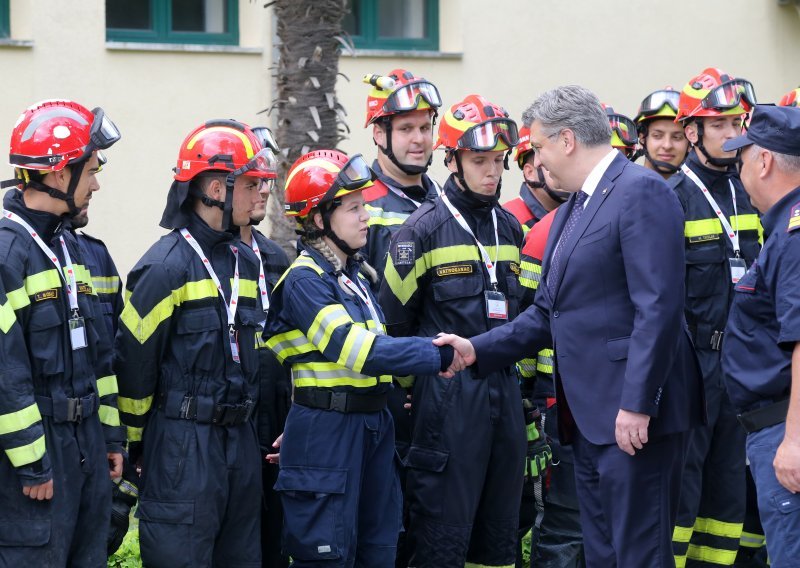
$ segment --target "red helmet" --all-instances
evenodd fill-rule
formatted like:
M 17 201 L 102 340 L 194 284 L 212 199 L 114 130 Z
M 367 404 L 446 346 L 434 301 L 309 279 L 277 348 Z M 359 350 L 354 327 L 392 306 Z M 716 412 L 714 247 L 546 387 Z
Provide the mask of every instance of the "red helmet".
M 601 104 L 607 115 L 612 134 L 611 139 L 611 145 L 615 148 L 629 151 L 633 149 L 638 142 L 638 131 L 636 125 L 633 120 L 626 116 L 615 112 L 612 106 L 602 103 Z
M 519 129 L 519 136 L 517 145 L 514 148 L 514 159 L 522 170 L 524 163 L 528 156 L 533 150 L 530 140 L 530 128 L 524 126 Z
M 466 149 L 476 151 L 489 151 L 510 150 L 520 141 L 516 124 L 503 108 L 488 101 L 479 95 L 468 95 L 464 100 L 452 106 L 444 115 L 438 130 L 438 139 L 434 147 L 444 146 L 448 150 Z
M 86 159 L 94 151 L 106 149 L 120 139 L 120 133 L 114 124 L 106 116 L 102 109 L 96 108 L 92 111 L 77 103 L 67 100 L 46 100 L 29 107 L 18 119 L 11 135 L 9 163 L 18 168 L 45 171 L 60 171 L 69 164 Z
M 245 175 L 274 181 L 277 175 L 277 162 L 272 150 L 268 147 L 262 146 L 262 136 L 243 123 L 233 120 L 222 119 L 209 121 L 193 130 L 185 139 L 180 147 L 174 179 L 178 181 L 188 181 L 204 171 L 222 171 L 231 172 L 234 176 Z
M 778 103 L 778 106 L 796 107 L 800 106 L 800 88 L 797 88 L 790 91 L 783 96 Z
M 376 178 L 361 154 L 357 154 L 350 158 L 344 153 L 334 150 L 316 150 L 301 156 L 291 167 L 287 175 L 285 187 L 285 215 L 300 218 L 306 217 L 313 208 L 325 204 L 350 193 L 368 188 Z
M 680 95 L 678 111 L 676 121 L 694 117 L 705 117 L 729 115 L 743 115 L 749 112 L 756 103 L 756 98 L 752 84 L 744 79 L 738 79 L 716 68 L 707 68 L 700 74 L 692 78 L 684 87 Z
M 374 86 L 367 97 L 367 110 L 365 127 L 382 117 L 417 110 L 431 109 L 435 114 L 442 103 L 438 89 L 431 83 L 423 78 L 415 76 L 410 72 L 404 69 L 395 69 L 386 76 L 374 75 L 366 75 L 363 81 Z

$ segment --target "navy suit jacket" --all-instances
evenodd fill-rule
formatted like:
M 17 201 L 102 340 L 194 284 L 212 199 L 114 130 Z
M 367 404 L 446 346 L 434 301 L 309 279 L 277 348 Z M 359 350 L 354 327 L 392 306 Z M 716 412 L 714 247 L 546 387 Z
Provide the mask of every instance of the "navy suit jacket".
M 706 420 L 702 380 L 684 318 L 684 258 L 683 213 L 676 196 L 658 175 L 619 156 L 611 162 L 564 247 L 558 273 L 550 274 L 550 259 L 575 201 L 575 195 L 556 214 L 545 251 L 542 278 L 533 305 L 511 322 L 471 339 L 477 353 L 477 373 L 482 376 L 532 354 L 552 343 L 556 352 L 554 373 L 559 404 L 559 433 L 562 443 L 571 443 L 575 425 L 586 439 L 595 444 L 615 444 L 615 420 L 620 408 L 652 416 L 648 433 L 653 436 L 684 431 Z M 555 293 L 551 296 L 547 281 L 556 278 Z

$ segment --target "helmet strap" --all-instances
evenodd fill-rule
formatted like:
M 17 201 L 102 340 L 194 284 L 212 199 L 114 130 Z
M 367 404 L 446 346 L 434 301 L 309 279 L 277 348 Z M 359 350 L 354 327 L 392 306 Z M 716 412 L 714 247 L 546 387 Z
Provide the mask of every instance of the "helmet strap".
M 499 200 L 502 183 L 502 177 L 498 182 L 497 188 L 495 193 L 493 196 L 489 196 L 475 192 L 470 188 L 465 179 L 459 153 L 457 150 L 447 150 L 450 155 L 450 159 L 455 158 L 457 172 L 454 174 L 458 180 L 465 193 L 475 198 L 476 200 L 487 203 Z M 445 161 L 446 166 L 449 160 L 446 156 Z M 506 154 L 506 162 L 507 164 L 508 154 Z
M 330 205 L 321 209 L 321 214 L 323 222 L 323 227 L 322 234 L 330 239 L 346 256 L 351 257 L 355 256 L 358 253 L 359 249 L 354 249 L 338 236 L 333 230 L 330 223 L 330 219 L 333 212 L 340 204 L 340 199 L 335 199 Z
M 736 156 L 728 158 L 718 158 L 711 156 L 704 146 L 703 141 L 704 128 L 702 119 L 697 119 L 697 132 L 698 140 L 696 144 L 694 144 L 700 151 L 706 159 L 708 163 L 714 166 L 724 168 L 732 168 L 737 162 L 737 158 Z
M 68 217 L 74 217 L 80 214 L 80 209 L 76 207 L 74 200 L 74 195 L 85 164 L 85 160 L 81 160 L 70 164 L 70 179 L 66 193 L 38 181 L 29 178 L 24 184 L 25 188 L 30 188 L 47 194 L 52 198 L 61 200 L 66 202 L 68 207 Z
M 411 176 L 419 175 L 427 172 L 432 162 L 432 154 L 425 166 L 420 166 L 404 164 L 399 161 L 393 152 L 392 147 L 392 132 L 391 117 L 383 117 L 381 123 L 386 134 L 386 147 L 384 148 L 376 143 L 380 151 L 396 166 L 404 173 Z
M 223 209 L 222 230 L 229 232 L 235 232 L 236 228 L 233 223 L 232 216 L 232 203 L 235 180 L 233 173 L 229 173 L 226 177 L 225 181 L 226 191 L 225 201 L 222 208 Z

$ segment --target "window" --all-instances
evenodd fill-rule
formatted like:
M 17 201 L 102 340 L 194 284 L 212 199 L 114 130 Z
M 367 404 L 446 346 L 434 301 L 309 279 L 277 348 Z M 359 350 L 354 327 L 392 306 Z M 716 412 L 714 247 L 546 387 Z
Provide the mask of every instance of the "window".
M 238 25 L 238 0 L 106 0 L 106 23 L 108 40 L 135 42 L 201 44 L 238 45 L 239 40 Z
M 9 5 L 9 0 L 0 0 L 0 39 L 10 38 L 10 28 Z
M 356 47 L 366 49 L 403 50 L 438 50 L 438 0 L 347 0 L 350 13 L 344 17 L 343 27 L 351 36 Z

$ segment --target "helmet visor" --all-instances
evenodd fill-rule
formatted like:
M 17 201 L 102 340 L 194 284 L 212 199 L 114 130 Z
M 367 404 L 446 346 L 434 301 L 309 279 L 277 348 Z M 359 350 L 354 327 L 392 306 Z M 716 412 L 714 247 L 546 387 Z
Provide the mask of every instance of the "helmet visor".
M 648 117 L 656 114 L 662 110 L 665 105 L 668 106 L 677 114 L 679 107 L 680 92 L 672 90 L 660 90 L 652 93 L 642 101 L 639 112 L 639 117 Z
M 384 111 L 388 113 L 395 113 L 409 111 L 417 109 L 421 98 L 425 100 L 431 108 L 438 108 L 443 104 L 438 89 L 431 83 L 424 80 L 420 80 L 402 86 L 393 92 L 388 96 L 384 105 Z
M 93 110 L 94 118 L 91 128 L 90 135 L 90 142 L 91 150 L 103 150 L 108 148 L 118 141 L 121 137 L 119 130 L 115 125 L 105 114 L 102 108 L 97 108 Z
M 609 124 L 613 132 L 615 132 L 625 145 L 632 146 L 636 144 L 638 140 L 637 128 L 634 122 L 626 116 L 619 114 L 613 113 L 608 115 Z
M 490 120 L 472 127 L 465 131 L 458 141 L 458 148 L 476 151 L 492 151 L 501 139 L 510 149 L 517 145 L 519 137 L 516 123 L 512 120 L 502 118 Z
M 354 190 L 359 188 L 365 184 L 377 178 L 361 154 L 356 154 L 348 160 L 339 173 L 336 182 L 333 184 L 340 189 Z
M 701 102 L 703 108 L 723 111 L 733 109 L 741 105 L 743 101 L 748 105 L 747 110 L 756 104 L 756 99 L 753 86 L 749 81 L 741 79 L 737 79 L 723 83 L 714 89 L 712 89 Z
M 263 148 L 269 148 L 274 154 L 280 151 L 279 147 L 271 130 L 266 127 L 254 127 L 252 130 L 253 134 L 257 137 Z
M 275 178 L 277 174 L 277 161 L 271 149 L 264 147 L 256 155 L 243 166 L 231 172 L 233 176 L 245 175 L 253 177 L 266 178 Z

